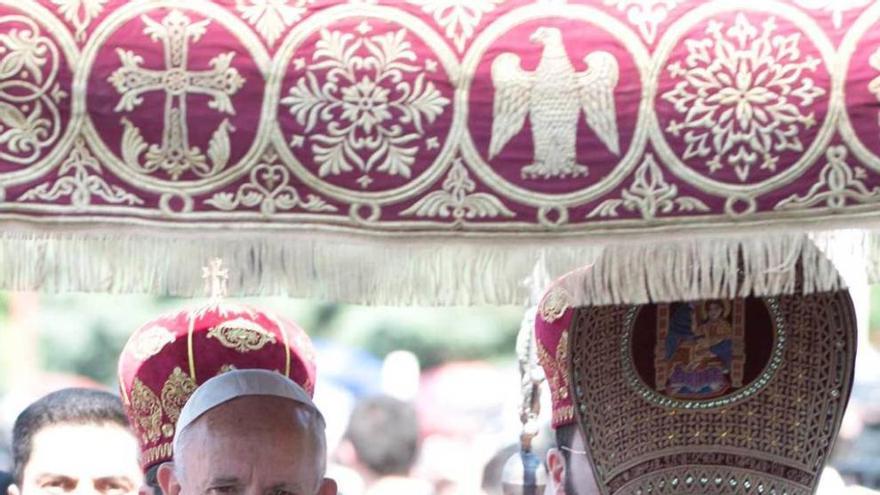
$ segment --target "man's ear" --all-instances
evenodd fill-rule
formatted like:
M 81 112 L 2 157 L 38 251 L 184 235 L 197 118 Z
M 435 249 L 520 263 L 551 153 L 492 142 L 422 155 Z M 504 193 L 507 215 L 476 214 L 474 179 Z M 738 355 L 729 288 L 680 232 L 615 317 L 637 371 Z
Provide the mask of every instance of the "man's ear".
M 11 483 L 7 488 L 7 495 L 21 495 L 21 491 L 18 486 L 14 483 Z
M 566 465 L 563 453 L 558 448 L 550 448 L 547 453 L 546 460 L 552 489 L 544 492 L 554 495 L 565 495 L 566 475 Z
M 157 472 L 157 479 L 164 495 L 179 495 L 181 488 L 179 481 L 172 462 L 167 462 L 160 465 Z
M 317 495 L 337 495 L 338 488 L 336 482 L 329 478 L 324 478 L 318 491 Z

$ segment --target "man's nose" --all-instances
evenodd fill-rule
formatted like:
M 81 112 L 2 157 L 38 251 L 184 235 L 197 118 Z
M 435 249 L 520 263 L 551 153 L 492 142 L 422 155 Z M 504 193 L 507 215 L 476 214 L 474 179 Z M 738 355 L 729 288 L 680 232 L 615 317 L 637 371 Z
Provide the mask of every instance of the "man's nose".
M 108 495 L 98 488 L 95 483 L 87 480 L 81 480 L 77 485 L 75 490 L 69 493 L 69 495 Z
M 102 495 L 99 490 L 95 487 L 93 483 L 86 481 L 81 480 L 73 491 L 69 492 L 70 495 Z

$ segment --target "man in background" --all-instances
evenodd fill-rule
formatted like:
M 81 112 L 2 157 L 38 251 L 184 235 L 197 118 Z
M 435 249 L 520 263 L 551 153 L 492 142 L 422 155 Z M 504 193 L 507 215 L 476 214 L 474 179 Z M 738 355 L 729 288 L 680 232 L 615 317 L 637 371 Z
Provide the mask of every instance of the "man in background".
M 368 495 L 425 495 L 434 492 L 428 482 L 411 477 L 410 473 L 418 457 L 419 449 L 419 427 L 415 410 L 410 404 L 388 396 L 380 395 L 361 400 L 353 409 L 349 425 L 336 455 L 343 464 L 353 467 L 363 479 L 365 488 L 364 493 Z
M 136 439 L 129 429 L 129 425 L 120 400 L 111 394 L 97 390 L 72 388 L 54 392 L 34 402 L 19 415 L 13 427 L 13 460 L 12 483 L 7 490 L 7 495 L 35 495 L 39 494 L 62 495 L 73 493 L 80 495 L 134 495 L 144 481 L 138 466 L 138 448 Z

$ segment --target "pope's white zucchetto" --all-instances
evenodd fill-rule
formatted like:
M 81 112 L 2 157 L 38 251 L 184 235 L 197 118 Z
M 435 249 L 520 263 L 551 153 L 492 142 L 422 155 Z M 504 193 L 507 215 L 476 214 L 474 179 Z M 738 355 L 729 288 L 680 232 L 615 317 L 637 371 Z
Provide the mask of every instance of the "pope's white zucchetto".
M 176 425 L 172 451 L 177 452 L 179 447 L 178 442 L 183 431 L 205 413 L 223 404 L 241 397 L 252 396 L 268 396 L 284 398 L 300 404 L 312 411 L 323 421 L 323 417 L 305 390 L 294 381 L 279 373 L 261 369 L 245 369 L 226 372 L 210 379 L 197 388 L 182 409 Z

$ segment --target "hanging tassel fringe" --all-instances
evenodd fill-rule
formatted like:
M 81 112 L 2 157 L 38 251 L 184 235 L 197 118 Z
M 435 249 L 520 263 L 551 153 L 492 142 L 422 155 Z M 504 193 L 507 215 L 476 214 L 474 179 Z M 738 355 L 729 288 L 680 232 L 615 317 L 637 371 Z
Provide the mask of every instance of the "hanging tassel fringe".
M 149 235 L 124 231 L 94 235 L 84 234 L 6 231 L 0 234 L 0 289 L 58 292 L 152 293 L 179 296 L 204 296 L 201 268 L 210 257 L 220 257 L 230 269 L 230 295 L 285 295 L 365 304 L 426 305 L 521 304 L 529 300 L 528 289 L 522 282 L 542 258 L 548 274 L 557 277 L 576 267 L 593 264 L 569 289 L 577 304 L 618 304 L 792 293 L 800 276 L 804 292 L 828 291 L 847 286 L 837 268 L 859 262 L 872 281 L 880 281 L 880 231 L 827 231 L 812 234 L 756 235 L 737 238 L 698 238 L 612 243 L 536 241 L 531 238 L 418 240 L 386 237 L 356 241 L 328 235 L 251 235 L 247 233 L 212 234 L 209 238 L 177 234 Z

